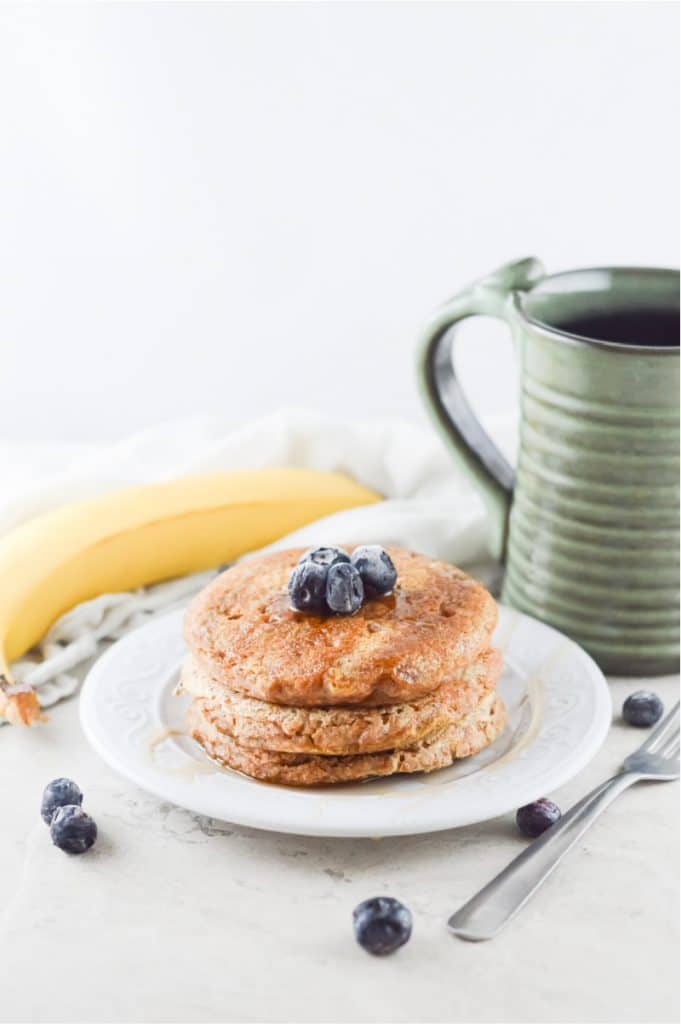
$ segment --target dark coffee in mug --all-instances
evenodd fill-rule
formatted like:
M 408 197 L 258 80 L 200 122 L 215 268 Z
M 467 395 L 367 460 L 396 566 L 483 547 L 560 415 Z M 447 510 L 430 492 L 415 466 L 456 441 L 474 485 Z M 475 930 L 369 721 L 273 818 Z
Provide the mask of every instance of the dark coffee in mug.
M 679 313 L 672 310 L 628 309 L 619 311 L 595 313 L 588 316 L 574 318 L 554 324 L 557 329 L 579 337 L 619 344 L 652 347 L 677 347 L 679 343 Z

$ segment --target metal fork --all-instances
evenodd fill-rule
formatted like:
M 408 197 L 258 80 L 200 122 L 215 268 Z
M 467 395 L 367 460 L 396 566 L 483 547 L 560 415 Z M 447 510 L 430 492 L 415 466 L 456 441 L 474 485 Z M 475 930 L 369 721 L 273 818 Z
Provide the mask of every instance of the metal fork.
M 505 923 L 513 918 L 555 868 L 563 857 L 611 802 L 628 787 L 640 781 L 671 781 L 679 778 L 679 702 L 655 729 L 641 747 L 627 757 L 618 773 L 592 791 L 521 853 L 497 876 L 449 918 L 448 928 L 455 935 L 470 942 L 491 939 Z

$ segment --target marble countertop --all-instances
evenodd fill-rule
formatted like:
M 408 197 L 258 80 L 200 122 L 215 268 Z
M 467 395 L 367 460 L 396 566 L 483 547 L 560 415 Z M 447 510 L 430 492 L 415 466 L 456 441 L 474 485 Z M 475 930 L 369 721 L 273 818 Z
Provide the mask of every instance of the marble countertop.
M 469 945 L 448 935 L 445 918 L 524 847 L 510 815 L 469 828 L 428 835 L 371 841 L 317 839 L 258 832 L 194 815 L 158 801 L 117 776 L 89 749 L 80 731 L 75 700 L 53 708 L 48 725 L 28 731 L 7 727 L 0 730 L 0 875 L 0 1021 L 103 1021 L 490 1022 L 665 1022 L 678 1020 L 678 785 L 642 784 L 619 797 L 517 919 L 492 942 Z M 101 832 L 96 848 L 83 857 L 69 857 L 53 847 L 38 812 L 43 785 L 58 774 L 76 778 Z M 360 900 L 378 894 L 394 894 L 412 909 L 415 927 L 409 944 L 392 957 L 375 960 L 355 945 L 350 912 Z M 552 796 L 565 808 L 609 774 L 642 739 L 641 732 L 615 721 L 603 749 L 579 776 Z M 652 681 L 668 707 L 676 699 L 677 679 Z M 630 681 L 612 683 L 615 709 L 640 684 Z

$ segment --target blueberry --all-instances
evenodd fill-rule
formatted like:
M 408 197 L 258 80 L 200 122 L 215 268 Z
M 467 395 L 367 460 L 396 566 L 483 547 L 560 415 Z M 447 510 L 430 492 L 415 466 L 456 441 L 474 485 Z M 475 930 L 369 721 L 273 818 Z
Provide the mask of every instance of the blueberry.
M 544 797 L 520 808 L 516 814 L 516 822 L 518 827 L 523 834 L 531 838 L 536 838 L 561 818 L 560 808 L 553 802 Z
M 295 567 L 289 579 L 288 590 L 292 607 L 299 611 L 321 614 L 327 613 L 326 598 L 327 577 L 328 571 L 327 567 L 311 561 L 305 561 Z
M 349 563 L 350 559 L 346 552 L 337 547 L 321 547 L 314 549 L 310 549 L 303 554 L 299 560 L 299 565 L 306 561 L 311 561 L 318 565 L 328 568 L 335 564 L 342 563 Z
M 652 726 L 661 718 L 664 712 L 664 706 L 661 700 L 656 694 L 646 691 L 637 691 L 629 696 L 625 701 L 622 708 L 622 716 L 627 723 L 634 726 L 643 728 Z
M 360 574 L 367 597 L 375 597 L 385 595 L 392 591 L 397 579 L 397 573 L 394 565 L 388 553 L 379 545 L 366 545 L 355 549 L 352 554 L 351 561 Z
M 387 955 L 395 951 L 409 940 L 412 929 L 412 915 L 404 905 L 392 897 L 379 897 L 363 901 L 353 910 L 353 920 L 355 935 L 358 943 L 368 952 L 377 956 Z
M 42 817 L 46 824 L 50 825 L 55 811 L 60 807 L 67 805 L 82 805 L 83 795 L 76 783 L 67 778 L 58 778 L 51 781 L 46 787 L 43 793 L 40 812 Z
M 97 835 L 97 827 L 93 819 L 83 811 L 79 805 L 67 805 L 58 808 L 54 814 L 50 827 L 50 833 L 53 843 L 66 852 L 73 854 L 80 854 L 88 850 L 95 842 Z
M 352 614 L 360 608 L 364 599 L 364 587 L 359 573 L 355 567 L 348 563 L 338 563 L 329 568 L 326 586 L 326 602 L 330 610 L 338 614 Z

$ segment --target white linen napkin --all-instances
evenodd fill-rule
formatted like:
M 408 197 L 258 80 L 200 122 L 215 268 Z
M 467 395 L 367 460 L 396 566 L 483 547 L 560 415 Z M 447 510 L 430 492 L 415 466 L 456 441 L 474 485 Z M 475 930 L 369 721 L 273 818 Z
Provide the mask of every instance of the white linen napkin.
M 483 507 L 470 482 L 457 467 L 434 432 L 399 421 L 337 419 L 299 410 L 285 410 L 233 430 L 218 416 L 170 422 L 108 446 L 4 446 L 10 484 L 0 505 L 0 533 L 48 509 L 123 487 L 204 471 L 250 469 L 287 465 L 343 472 L 386 496 L 383 502 L 330 515 L 280 539 L 271 548 L 340 542 L 399 544 L 485 573 L 485 525 Z M 108 642 L 119 637 L 158 612 L 185 605 L 213 574 L 202 573 L 127 593 L 105 594 L 75 607 L 54 624 L 36 650 L 13 666 L 17 678 L 35 685 L 42 705 L 48 706 L 76 691 L 86 668 Z M 30 461 L 34 458 L 40 479 L 30 477 Z

